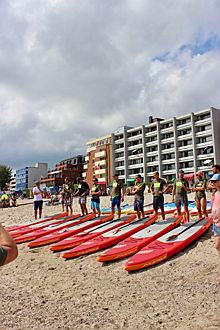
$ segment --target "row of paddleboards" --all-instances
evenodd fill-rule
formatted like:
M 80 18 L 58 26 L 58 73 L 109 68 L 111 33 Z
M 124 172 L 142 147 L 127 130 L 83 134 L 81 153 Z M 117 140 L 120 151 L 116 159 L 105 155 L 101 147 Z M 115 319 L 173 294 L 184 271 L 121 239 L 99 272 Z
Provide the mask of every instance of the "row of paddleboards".
M 166 220 L 159 222 L 154 222 L 158 219 L 156 215 L 146 215 L 145 219 L 137 220 L 135 214 L 124 215 L 119 219 L 113 219 L 113 214 L 107 214 L 95 219 L 93 213 L 82 217 L 78 214 L 68 216 L 64 213 L 55 215 L 40 220 L 6 228 L 17 243 L 22 243 L 27 242 L 30 248 L 51 244 L 50 251 L 60 251 L 67 250 L 60 256 L 66 259 L 72 258 L 110 248 L 96 259 L 101 262 L 108 262 L 131 256 L 133 256 L 125 263 L 125 270 L 132 271 L 148 267 L 172 256 L 190 244 L 207 230 L 211 224 L 211 218 L 202 219 L 181 225 L 182 216 L 173 216 Z
M 176 206 L 174 202 L 169 202 L 171 203 L 165 203 L 164 206 L 164 210 L 165 214 L 170 214 L 175 212 L 176 210 Z M 126 213 L 127 214 L 131 214 L 135 213 L 133 205 L 123 204 L 121 206 L 121 212 L 122 214 Z M 188 207 L 190 215 L 194 215 L 198 214 L 198 213 L 195 201 L 189 201 L 188 203 Z M 153 203 L 146 203 L 148 204 L 144 204 L 144 210 L 145 214 L 149 214 L 153 213 Z M 104 208 L 106 209 L 101 209 L 101 213 L 106 214 L 111 213 L 111 208 Z M 207 202 L 207 212 L 211 212 L 211 203 L 209 202 Z M 158 214 L 161 215 L 161 211 L 159 208 Z M 184 210 L 184 209 L 183 206 L 181 211 L 183 214 Z M 117 214 L 117 210 L 116 208 L 116 212 Z

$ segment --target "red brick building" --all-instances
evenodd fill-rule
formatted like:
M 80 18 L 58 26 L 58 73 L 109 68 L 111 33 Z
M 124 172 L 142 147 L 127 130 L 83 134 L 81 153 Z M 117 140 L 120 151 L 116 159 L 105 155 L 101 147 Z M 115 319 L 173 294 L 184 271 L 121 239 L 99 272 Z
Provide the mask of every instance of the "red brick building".
M 100 185 L 102 185 L 103 190 L 106 190 L 107 186 L 111 183 L 112 179 L 112 139 L 111 134 L 103 137 L 87 142 L 87 156 L 85 157 L 85 161 L 83 177 L 90 187 L 92 186 L 92 182 L 93 176 L 97 178 Z

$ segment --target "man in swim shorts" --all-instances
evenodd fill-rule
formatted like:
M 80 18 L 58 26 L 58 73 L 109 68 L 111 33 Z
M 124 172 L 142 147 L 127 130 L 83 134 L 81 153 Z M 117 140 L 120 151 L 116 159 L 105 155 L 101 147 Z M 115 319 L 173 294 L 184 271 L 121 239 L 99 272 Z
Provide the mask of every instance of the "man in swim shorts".
M 135 185 L 131 191 L 131 194 L 134 195 L 134 209 L 137 213 L 138 220 L 139 219 L 143 218 L 145 217 L 144 210 L 144 191 L 146 186 L 144 182 L 142 182 L 142 178 L 140 174 L 139 173 L 136 177 Z
M 117 206 L 118 212 L 118 217 L 120 220 L 121 213 L 121 209 L 120 205 L 122 200 L 122 202 L 124 201 L 124 197 L 125 191 L 123 182 L 120 180 L 117 174 L 116 173 L 113 177 L 112 189 L 111 193 L 110 202 L 111 200 L 112 214 L 116 213 L 115 212 L 115 206 Z
M 175 179 L 173 187 L 172 196 L 172 200 L 176 202 L 175 203 L 177 208 L 177 213 L 180 217 L 181 213 L 181 207 L 183 204 L 185 215 L 185 222 L 189 222 L 189 218 L 188 201 L 187 192 L 190 191 L 188 180 L 184 179 L 184 172 L 183 170 L 179 170 L 179 177 Z
M 43 192 L 40 187 L 40 183 L 41 182 L 37 181 L 35 183 L 36 186 L 33 188 L 34 202 L 34 210 L 35 220 L 37 220 L 37 215 L 39 209 L 39 217 L 40 219 L 42 215 L 43 199 Z
M 158 172 L 154 172 L 153 176 L 154 178 L 152 183 L 150 187 L 150 192 L 152 193 L 153 197 L 153 204 L 154 214 L 158 215 L 158 210 L 160 207 L 161 211 L 162 219 L 165 220 L 164 203 L 164 195 L 163 195 L 169 188 L 167 184 L 164 179 L 160 178 Z
M 91 189 L 91 207 L 96 218 L 96 215 L 97 213 L 99 218 L 100 216 L 100 199 L 101 191 L 100 187 L 98 183 L 98 179 L 96 178 L 94 178 L 93 181 L 93 185 Z
M 87 196 L 89 192 L 89 187 L 87 183 L 88 182 L 83 181 L 83 179 L 82 177 L 78 177 L 77 180 L 78 185 L 78 189 L 74 195 L 72 196 L 79 196 L 78 198 L 78 202 L 79 202 L 82 214 L 82 216 L 89 214 L 86 206 Z
M 69 214 L 69 209 L 70 211 L 70 215 L 72 215 L 72 186 L 68 177 L 65 177 L 64 182 L 65 182 L 63 186 L 64 198 L 64 203 L 66 210 L 67 214 Z
M 214 185 L 211 180 L 210 180 L 207 185 L 207 188 L 211 190 L 212 194 L 211 205 L 211 207 L 214 201 L 215 194 L 217 190 L 214 186 Z M 218 164 L 212 166 L 212 170 L 213 174 L 220 174 L 220 165 L 216 165 Z

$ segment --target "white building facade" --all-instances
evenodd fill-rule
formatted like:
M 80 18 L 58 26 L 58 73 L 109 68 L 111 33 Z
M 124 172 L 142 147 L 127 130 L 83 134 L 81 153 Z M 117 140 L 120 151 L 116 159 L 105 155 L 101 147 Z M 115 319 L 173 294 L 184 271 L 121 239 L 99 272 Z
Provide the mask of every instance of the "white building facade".
M 35 167 L 25 167 L 21 169 L 16 170 L 16 189 L 29 189 L 34 187 L 35 185 L 35 181 L 39 180 L 43 177 L 47 177 L 48 173 L 48 163 L 36 163 Z
M 123 128 L 112 135 L 113 166 L 114 170 L 124 182 L 132 180 L 137 174 L 141 174 L 146 182 L 151 180 L 152 176 L 155 171 L 159 172 L 160 176 L 168 180 L 174 179 L 178 174 L 179 169 L 183 169 L 186 174 L 194 173 L 201 169 L 207 175 L 210 171 L 211 164 L 220 164 L 220 110 L 213 108 L 209 108 L 198 112 L 186 114 L 180 117 L 174 117 L 166 120 L 149 117 L 149 124 L 134 128 Z

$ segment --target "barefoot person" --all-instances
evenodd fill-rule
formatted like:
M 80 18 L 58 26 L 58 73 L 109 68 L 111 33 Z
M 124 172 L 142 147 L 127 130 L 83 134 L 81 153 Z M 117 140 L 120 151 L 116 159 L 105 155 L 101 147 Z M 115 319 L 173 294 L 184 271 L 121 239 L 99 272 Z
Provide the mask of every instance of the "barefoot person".
M 192 190 L 195 191 L 195 200 L 199 218 L 202 218 L 202 214 L 205 216 L 203 217 L 208 217 L 208 214 L 206 210 L 206 204 L 207 202 L 205 190 L 206 188 L 206 181 L 207 180 L 203 179 L 204 173 L 201 171 L 200 171 L 196 173 L 196 177 L 197 179 L 194 185 Z
M 94 178 L 93 181 L 93 185 L 91 189 L 91 207 L 96 218 L 96 213 L 100 218 L 100 201 L 101 191 L 100 187 L 98 183 L 98 179 L 96 178 Z
M 88 182 L 83 181 L 83 178 L 79 177 L 78 179 L 77 177 L 78 189 L 74 195 L 72 196 L 79 196 L 78 198 L 78 202 L 79 202 L 82 214 L 82 216 L 86 215 L 88 214 L 87 205 L 86 207 L 87 196 L 89 193 L 89 187 L 87 183 Z
M 18 253 L 17 247 L 13 239 L 9 234 L 0 223 L 0 266 L 7 264 L 11 262 L 18 257 Z
M 188 201 L 187 192 L 190 191 L 188 180 L 184 179 L 184 172 L 185 171 L 181 170 L 179 172 L 179 177 L 175 179 L 173 187 L 172 196 L 172 200 L 176 202 L 175 203 L 177 208 L 177 213 L 180 217 L 181 213 L 181 205 L 185 206 L 184 207 L 185 217 L 186 217 L 184 221 L 189 222 L 189 218 Z
M 39 217 L 40 219 L 42 215 L 43 199 L 43 192 L 40 187 L 40 183 L 41 182 L 37 181 L 35 183 L 36 186 L 33 188 L 34 202 L 34 213 L 36 221 L 37 219 L 37 215 L 39 209 Z
M 219 257 L 220 259 L 220 174 L 214 174 L 210 180 L 216 190 L 216 192 L 214 198 L 212 210 L 213 226 L 213 230 L 215 238 L 215 247 L 217 251 Z M 220 270 L 218 273 L 217 281 L 220 282 Z
M 131 195 L 134 195 L 134 209 L 137 213 L 138 220 L 145 217 L 144 210 L 144 191 L 146 186 L 144 182 L 142 182 L 142 178 L 140 174 L 139 173 L 136 177 L 135 185 L 131 191 Z
M 68 215 L 70 211 L 70 215 L 72 215 L 72 187 L 70 181 L 68 177 L 65 177 L 64 182 L 65 182 L 63 186 L 64 198 L 64 203 L 66 210 L 66 211 Z
M 152 183 L 150 187 L 150 192 L 152 193 L 153 197 L 153 204 L 154 214 L 158 215 L 158 210 L 160 207 L 161 211 L 162 219 L 165 220 L 164 203 L 164 195 L 163 195 L 169 188 L 167 184 L 163 178 L 162 180 L 159 176 L 159 172 L 154 172 L 153 176 L 154 178 Z
M 112 213 L 113 215 L 115 212 L 115 206 L 117 206 L 118 212 L 118 219 L 120 219 L 121 213 L 121 206 L 120 208 L 121 202 L 125 201 L 124 200 L 124 197 L 125 191 L 123 182 L 120 180 L 117 174 L 116 173 L 113 177 L 114 180 L 112 184 L 112 188 L 110 200 L 111 201 Z

